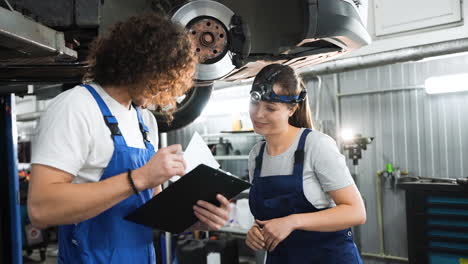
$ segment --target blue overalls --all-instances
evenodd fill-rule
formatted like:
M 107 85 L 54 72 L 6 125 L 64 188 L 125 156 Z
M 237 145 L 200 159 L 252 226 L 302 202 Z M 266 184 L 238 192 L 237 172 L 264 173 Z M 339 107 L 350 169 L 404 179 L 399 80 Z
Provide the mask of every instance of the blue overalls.
M 292 175 L 277 175 L 264 177 L 260 177 L 265 143 L 261 147 L 260 151 L 256 159 L 253 181 L 249 196 L 250 209 L 255 219 L 266 220 L 283 217 L 294 214 L 317 212 L 324 209 L 318 209 L 311 204 L 304 195 L 303 186 L 303 177 L 304 147 L 307 135 L 312 130 L 306 129 L 302 134 L 295 155 L 294 167 Z M 267 254 L 267 264 L 362 264 L 359 254 L 352 238 L 351 230 L 349 228 L 344 230 L 333 232 L 321 232 L 297 230 L 293 231 L 286 239 L 279 243 L 275 249 Z
M 76 224 L 59 226 L 59 254 L 58 263 L 71 264 L 88 263 L 123 263 L 156 263 L 153 243 L 153 236 L 150 228 L 127 221 L 123 219 L 126 215 L 150 199 L 153 193 L 152 188 L 131 196 L 98 215 L 85 221 Z M 100 180 L 104 180 L 108 178 L 125 172 L 129 169 L 136 169 L 144 165 L 155 153 L 154 147 L 147 139 L 148 128 L 144 124 L 139 109 L 135 107 L 140 127 L 146 148 L 142 149 L 127 146 L 126 142 L 119 129 L 117 120 L 113 115 L 99 94 L 90 85 L 84 85 L 94 97 L 103 115 L 105 121 L 111 132 L 115 148 L 111 159 Z

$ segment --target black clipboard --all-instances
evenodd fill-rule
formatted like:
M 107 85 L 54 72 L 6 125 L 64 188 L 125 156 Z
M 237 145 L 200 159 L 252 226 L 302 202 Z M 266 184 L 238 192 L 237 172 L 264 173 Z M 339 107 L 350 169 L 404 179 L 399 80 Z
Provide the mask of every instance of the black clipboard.
M 168 232 L 175 233 L 179 233 L 184 231 L 198 221 L 198 219 L 193 212 L 193 207 L 198 200 L 203 200 L 219 206 L 216 194 L 221 194 L 230 199 L 251 186 L 249 183 L 238 178 L 230 175 L 226 172 L 219 169 L 215 169 L 203 164 L 201 164 L 147 202 L 126 216 L 124 219 L 140 224 Z

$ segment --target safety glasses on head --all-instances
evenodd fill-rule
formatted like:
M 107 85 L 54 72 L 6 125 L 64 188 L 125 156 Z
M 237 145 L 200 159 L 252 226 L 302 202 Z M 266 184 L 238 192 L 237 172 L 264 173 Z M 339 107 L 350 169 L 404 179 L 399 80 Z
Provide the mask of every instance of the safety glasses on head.
M 304 101 L 307 93 L 305 89 L 302 90 L 299 95 L 293 96 L 278 95 L 274 92 L 273 87 L 277 77 L 284 67 L 278 69 L 274 69 L 267 74 L 266 78 L 259 78 L 253 83 L 252 88 L 250 92 L 251 101 L 254 102 L 265 101 L 269 102 L 292 103 L 299 103 Z

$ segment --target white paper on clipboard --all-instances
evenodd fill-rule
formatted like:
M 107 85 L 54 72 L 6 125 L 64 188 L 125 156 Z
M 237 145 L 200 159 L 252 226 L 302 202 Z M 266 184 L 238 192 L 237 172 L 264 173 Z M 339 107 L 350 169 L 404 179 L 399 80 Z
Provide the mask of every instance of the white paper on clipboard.
M 188 145 L 183 154 L 184 159 L 186 163 L 186 173 L 190 172 L 194 168 L 201 164 L 204 164 L 210 167 L 217 169 L 221 166 L 215 159 L 206 143 L 203 139 L 198 132 L 194 132 L 194 133 Z M 177 181 L 181 176 L 175 176 L 171 178 L 171 181 Z

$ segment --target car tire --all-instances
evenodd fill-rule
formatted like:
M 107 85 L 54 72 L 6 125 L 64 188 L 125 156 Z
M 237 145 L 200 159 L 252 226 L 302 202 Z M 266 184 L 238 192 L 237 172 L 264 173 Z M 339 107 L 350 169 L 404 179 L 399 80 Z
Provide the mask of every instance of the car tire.
M 211 95 L 213 88 L 213 84 L 203 85 L 195 86 L 187 93 L 185 98 L 181 102 L 177 104 L 177 110 L 173 114 L 174 118 L 172 122 L 168 124 L 163 114 L 159 113 L 161 112 L 152 111 L 155 116 L 157 120 L 159 132 L 167 132 L 182 128 L 192 123 L 195 119 L 199 117 L 207 103 Z

